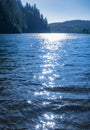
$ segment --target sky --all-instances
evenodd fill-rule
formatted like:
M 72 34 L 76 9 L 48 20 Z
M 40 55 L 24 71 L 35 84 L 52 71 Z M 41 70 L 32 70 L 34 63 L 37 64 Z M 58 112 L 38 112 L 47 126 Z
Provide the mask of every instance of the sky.
M 57 22 L 61 22 L 69 20 L 90 20 L 90 0 L 21 0 L 24 6 L 26 2 L 30 3 L 31 5 L 36 4 L 38 9 L 40 10 L 40 14 L 41 13 L 45 16 L 43 17 L 47 17 L 49 23 Z

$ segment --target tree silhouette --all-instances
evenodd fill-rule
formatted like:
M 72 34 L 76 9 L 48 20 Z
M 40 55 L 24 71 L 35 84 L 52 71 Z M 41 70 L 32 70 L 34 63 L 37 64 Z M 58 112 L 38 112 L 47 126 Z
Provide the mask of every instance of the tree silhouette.
M 39 9 L 38 10 L 35 3 L 32 7 L 30 4 L 26 3 L 25 7 L 24 5 L 23 7 L 22 4 L 20 0 L 0 0 L 0 33 L 23 33 L 21 32 L 28 33 L 43 32 L 47 32 L 49 31 L 49 27 L 47 19 L 42 16 L 44 15 L 41 15 Z

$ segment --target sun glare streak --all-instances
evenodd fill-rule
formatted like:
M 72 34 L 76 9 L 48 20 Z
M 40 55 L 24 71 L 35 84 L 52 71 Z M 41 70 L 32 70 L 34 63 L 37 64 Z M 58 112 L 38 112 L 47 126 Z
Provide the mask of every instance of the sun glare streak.
M 53 33 L 49 34 L 43 34 L 39 35 L 42 37 L 40 38 L 46 39 L 47 42 L 55 42 L 64 40 L 69 38 L 70 36 L 66 34 L 60 33 L 62 34 L 57 34 L 59 33 L 55 34 L 57 33 Z
M 67 34 L 57 34 L 51 33 L 53 34 L 42 34 L 38 35 L 39 38 L 42 46 L 41 51 L 42 49 L 43 55 L 41 57 L 43 60 L 42 64 L 43 62 L 42 66 L 41 64 L 42 71 L 40 75 L 39 76 L 39 80 L 43 83 L 41 84 L 45 84 L 46 81 L 46 86 L 54 87 L 55 83 L 54 84 L 56 76 L 58 76 L 58 73 L 55 68 L 59 65 L 58 62 L 59 59 L 57 58 L 61 58 L 60 57 L 57 52 L 60 52 L 62 49 L 63 44 L 63 40 L 64 40 L 68 39 L 69 35 Z

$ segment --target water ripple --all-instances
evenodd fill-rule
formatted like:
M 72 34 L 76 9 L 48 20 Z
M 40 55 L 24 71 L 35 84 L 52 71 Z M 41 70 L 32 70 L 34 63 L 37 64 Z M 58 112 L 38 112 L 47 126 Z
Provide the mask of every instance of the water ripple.
M 23 34 L 19 35 L 0 35 L 0 130 L 7 130 L 90 130 L 90 72 L 89 74 L 90 68 L 90 50 L 90 45 L 89 47 L 90 39 L 90 35 L 76 34 Z

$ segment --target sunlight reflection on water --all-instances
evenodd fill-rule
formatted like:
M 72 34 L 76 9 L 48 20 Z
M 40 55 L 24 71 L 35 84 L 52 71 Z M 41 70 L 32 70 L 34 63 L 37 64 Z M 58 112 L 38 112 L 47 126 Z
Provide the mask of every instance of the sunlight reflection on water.
M 64 34 L 60 34 L 56 33 L 58 34 L 54 33 L 50 33 L 52 34 L 41 34 L 40 37 L 44 39 L 46 39 L 44 40 L 48 42 L 46 43 L 50 43 L 55 42 L 56 44 L 56 41 L 60 41 L 65 40 L 71 37 L 70 35 Z
M 40 66 L 42 69 L 41 73 L 39 75 L 39 80 L 42 81 L 42 85 L 45 85 L 43 86 L 51 88 L 55 87 L 55 80 L 57 79 L 61 79 L 60 72 L 59 74 L 57 69 L 56 71 L 57 66 L 63 67 L 64 63 L 59 64 L 58 61 L 62 55 L 63 54 L 67 55 L 66 54 L 68 53 L 64 50 L 63 51 L 62 45 L 63 47 L 63 42 L 61 41 L 65 40 L 64 41 L 70 37 L 69 35 L 65 34 L 41 34 L 40 36 L 39 34 L 39 39 L 44 39 L 42 42 L 42 40 L 40 41 L 43 45 L 41 50 L 43 51 L 43 55 L 40 55 L 42 60 L 43 60 L 42 64 Z M 54 122 L 55 115 L 46 112 L 46 113 L 43 114 L 39 120 L 40 124 L 36 125 L 36 129 L 39 130 L 41 129 L 46 130 L 51 129 L 55 127 L 55 120 Z M 57 95 L 60 101 L 61 99 L 62 101 L 62 95 L 60 92 L 59 94 L 53 93 L 52 94 L 47 91 L 43 91 L 43 90 L 39 92 L 34 92 L 35 96 L 43 96 L 48 98 L 48 100 L 57 100 Z M 43 106 L 50 105 L 50 102 L 44 101 L 42 104 Z M 62 120 L 63 118 L 63 116 L 58 117 Z M 61 108 L 61 105 L 57 106 L 60 108 Z M 60 56 L 59 54 L 60 51 Z M 60 85 L 59 86 L 60 88 Z
M 48 130 L 49 127 L 49 129 L 54 128 L 55 124 L 54 119 L 54 115 L 49 113 L 46 113 L 41 116 L 44 117 L 40 119 L 40 124 L 36 125 L 36 129 L 38 130 L 43 129 L 44 130 Z
M 36 96 L 45 95 L 49 96 L 49 92 L 45 91 L 40 91 L 42 92 L 35 92 L 34 95 Z
M 42 69 L 42 72 L 39 77 L 40 80 L 43 80 L 43 84 L 46 84 L 44 83 L 46 78 L 47 82 L 47 86 L 49 86 L 53 87 L 55 83 L 54 84 L 54 80 L 58 77 L 60 77 L 60 73 L 59 75 L 57 70 L 56 72 L 55 66 L 56 67 L 61 65 L 57 63 L 59 62 L 58 61 L 60 57 L 60 55 L 58 55 L 58 53 L 61 49 L 62 50 L 63 41 L 62 43 L 61 41 L 69 38 L 69 35 L 65 34 L 60 34 L 62 35 L 58 34 L 50 34 L 52 35 L 46 34 L 42 34 L 38 36 L 42 39 L 44 39 L 42 49 L 43 51 L 44 49 L 45 53 L 44 52 L 41 58 L 43 59 L 43 64 L 41 65 Z M 62 67 L 64 65 L 62 64 L 61 64 Z M 42 41 L 41 39 L 41 43 L 42 45 Z M 48 78 L 47 76 L 48 74 Z

